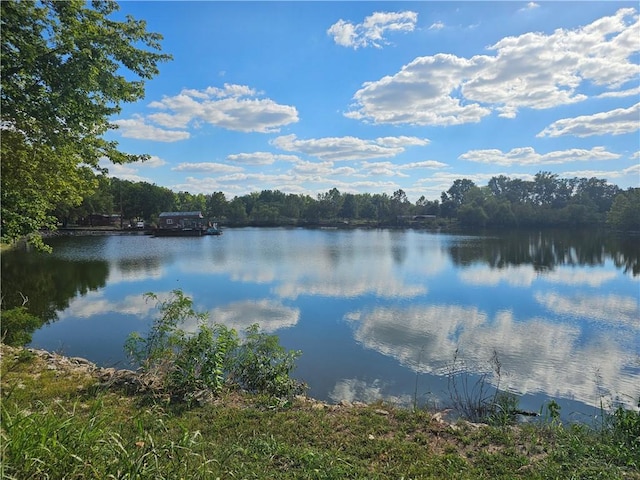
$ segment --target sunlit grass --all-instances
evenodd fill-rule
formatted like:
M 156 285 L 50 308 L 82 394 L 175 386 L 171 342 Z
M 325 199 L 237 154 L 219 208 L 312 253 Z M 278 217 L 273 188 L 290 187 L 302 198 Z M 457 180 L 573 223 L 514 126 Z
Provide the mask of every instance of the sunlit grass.
M 188 409 L 179 404 L 156 403 L 97 387 L 91 377 L 63 375 L 48 369 L 36 356 L 22 355 L 2 355 L 2 416 L 1 420 L 2 478 L 129 478 L 154 479 L 173 478 L 320 479 L 527 478 L 596 478 L 619 479 L 640 478 L 633 454 L 635 446 L 614 429 L 594 430 L 585 426 L 564 426 L 559 423 L 547 422 L 513 426 L 478 426 L 463 422 L 451 426 L 439 422 L 427 411 L 396 408 L 382 403 L 363 407 L 328 406 L 314 402 L 298 400 L 284 408 L 276 408 L 256 397 L 225 390 L 212 404 Z M 631 416 L 621 425 L 633 432 L 635 417 Z

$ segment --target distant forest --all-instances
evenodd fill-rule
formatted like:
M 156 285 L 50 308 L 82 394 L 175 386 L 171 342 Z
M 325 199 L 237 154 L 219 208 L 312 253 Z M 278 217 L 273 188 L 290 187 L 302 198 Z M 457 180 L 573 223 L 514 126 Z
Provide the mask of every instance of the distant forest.
M 253 225 L 257 226 L 278 225 L 305 226 L 323 225 L 378 226 L 396 227 L 417 226 L 433 227 L 456 224 L 464 227 L 565 226 L 607 225 L 618 230 L 640 230 L 640 188 L 621 189 L 601 178 L 561 178 L 549 172 L 540 172 L 530 181 L 510 178 L 502 175 L 491 178 L 486 186 L 479 186 L 469 179 L 456 179 L 449 189 L 441 194 L 440 200 L 427 200 L 423 195 L 414 204 L 409 201 L 405 192 L 400 189 L 391 194 L 343 193 L 335 188 L 314 197 L 308 195 L 285 193 L 278 190 L 265 190 L 229 199 L 221 192 L 206 194 L 176 193 L 169 189 L 144 182 L 133 182 L 116 178 L 100 177 L 97 189 L 77 207 L 61 209 L 53 213 L 63 226 L 86 223 L 97 215 L 122 215 L 124 227 L 142 219 L 152 227 L 162 211 L 201 211 L 206 219 L 230 226 Z

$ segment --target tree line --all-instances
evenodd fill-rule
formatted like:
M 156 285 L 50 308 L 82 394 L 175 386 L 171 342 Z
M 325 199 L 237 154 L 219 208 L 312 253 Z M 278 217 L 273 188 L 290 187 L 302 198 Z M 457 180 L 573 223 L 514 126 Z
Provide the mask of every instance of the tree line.
M 640 229 L 640 188 L 631 188 L 625 191 L 603 179 L 593 178 L 561 178 L 549 172 L 540 172 L 530 181 L 501 176 L 492 177 L 486 186 L 477 186 L 471 179 L 456 179 L 447 191 L 443 191 L 439 200 L 427 200 L 423 195 L 413 204 L 401 188 L 391 194 L 343 193 L 336 188 L 317 195 L 284 193 L 278 190 L 264 190 L 228 199 L 222 191 L 209 194 L 192 194 L 188 192 L 174 192 L 170 189 L 145 182 L 137 182 L 101 176 L 93 193 L 85 197 L 79 206 L 58 208 L 54 213 L 62 225 L 82 223 L 93 214 L 120 214 L 126 226 L 140 219 L 153 226 L 162 211 L 201 211 L 207 219 L 232 226 L 253 225 L 323 225 L 330 224 L 382 226 L 443 225 L 453 222 L 469 227 L 566 226 L 609 225 L 617 229 L 630 230 Z

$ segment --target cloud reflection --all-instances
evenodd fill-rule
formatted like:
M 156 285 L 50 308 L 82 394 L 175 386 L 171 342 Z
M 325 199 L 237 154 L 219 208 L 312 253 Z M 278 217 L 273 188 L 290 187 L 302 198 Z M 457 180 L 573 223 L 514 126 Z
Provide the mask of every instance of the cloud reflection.
M 536 292 L 533 297 L 542 305 L 554 313 L 560 315 L 567 315 L 600 321 L 615 326 L 625 326 L 640 330 L 640 306 L 637 300 L 632 297 L 617 295 L 590 295 L 582 294 L 570 296 L 560 295 L 554 292 Z
M 402 406 L 410 405 L 414 399 L 409 395 L 394 395 L 387 392 L 388 385 L 380 380 L 376 380 L 370 383 L 357 379 L 343 379 L 338 381 L 331 392 L 329 393 L 329 397 L 332 401 L 337 402 L 344 400 L 351 402 L 357 401 L 367 403 L 372 403 L 382 400 L 389 403 Z
M 494 286 L 500 283 L 506 283 L 513 286 L 522 287 L 530 286 L 539 275 L 540 273 L 534 270 L 531 265 L 508 266 L 503 268 L 493 268 L 486 265 L 476 264 L 461 271 L 459 277 L 465 284 L 483 286 Z
M 247 284 L 271 285 L 271 292 L 279 298 L 292 300 L 309 295 L 337 298 L 354 298 L 366 295 L 373 295 L 383 298 L 414 298 L 428 293 L 426 280 L 446 270 L 449 266 L 448 239 L 437 235 L 415 234 L 408 235 L 404 232 L 351 230 L 347 232 L 324 232 L 308 230 L 293 235 L 287 230 L 269 230 L 267 235 L 248 229 L 234 231 L 233 247 L 227 250 L 203 249 L 197 257 L 186 259 L 182 257 L 178 268 L 185 273 L 202 273 L 203 263 L 207 263 L 207 273 L 224 275 L 232 281 Z
M 157 308 L 154 301 L 148 301 L 142 294 L 130 295 L 116 301 L 108 299 L 104 295 L 104 290 L 98 291 L 90 291 L 85 295 L 76 297 L 71 300 L 68 308 L 58 313 L 59 320 L 73 317 L 89 319 L 96 315 L 102 315 L 112 313 L 122 315 L 133 315 L 137 317 L 144 318 Z M 158 299 L 168 299 L 170 294 L 168 292 L 158 293 Z
M 209 317 L 211 322 L 220 323 L 239 331 L 243 331 L 250 326 L 255 323 L 259 324 L 261 330 L 268 333 L 285 328 L 294 326 L 298 323 L 300 316 L 300 309 L 288 307 L 278 302 L 263 299 L 254 301 L 250 300 L 232 303 L 210 310 Z
M 469 373 L 483 373 L 489 370 L 488 363 L 495 350 L 502 365 L 502 386 L 522 394 L 542 392 L 551 396 L 574 399 L 589 405 L 598 406 L 600 399 L 598 392 L 606 391 L 621 396 L 624 401 L 631 402 L 640 396 L 640 362 L 632 355 L 634 339 L 612 332 L 585 340 L 580 329 L 572 324 L 554 323 L 538 317 L 518 322 L 510 311 L 499 312 L 493 319 L 477 309 L 450 305 L 433 305 L 424 307 L 412 307 L 404 309 L 381 308 L 366 312 L 352 312 L 348 317 L 354 324 L 354 337 L 366 347 L 392 357 L 415 371 L 445 376 L 451 366 L 457 349 Z
M 503 283 L 516 287 L 529 287 L 537 280 L 543 280 L 550 283 L 575 286 L 580 285 L 586 285 L 592 287 L 598 287 L 609 281 L 614 280 L 617 276 L 616 271 L 599 270 L 580 268 L 559 268 L 555 270 L 542 272 L 534 269 L 530 264 L 512 266 L 512 264 L 502 268 L 497 268 L 482 264 L 475 264 L 459 272 L 459 277 L 465 284 L 481 286 L 494 286 Z

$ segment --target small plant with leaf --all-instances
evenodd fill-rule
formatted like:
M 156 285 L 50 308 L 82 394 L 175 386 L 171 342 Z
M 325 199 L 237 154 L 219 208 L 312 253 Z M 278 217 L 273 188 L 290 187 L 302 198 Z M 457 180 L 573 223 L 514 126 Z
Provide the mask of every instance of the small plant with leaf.
M 264 393 L 276 397 L 289 397 L 304 392 L 304 386 L 290 376 L 295 367 L 295 360 L 301 355 L 301 351 L 288 351 L 281 346 L 277 337 L 260 332 L 258 324 L 253 324 L 246 331 L 246 337 L 244 343 L 238 348 L 234 368 L 234 378 L 241 387 L 250 392 L 257 393 Z
M 194 311 L 192 300 L 184 295 L 181 290 L 174 290 L 168 299 L 162 300 L 152 293 L 145 294 L 146 300 L 155 300 L 159 313 L 146 338 L 136 332 L 130 335 L 125 345 L 125 349 L 129 355 L 140 367 L 143 385 L 154 393 L 165 394 L 191 402 L 219 394 L 225 386 L 236 386 L 253 393 L 261 393 L 277 397 L 288 397 L 303 391 L 302 384 L 290 377 L 300 352 L 284 350 L 277 337 L 260 332 L 258 325 L 254 324 L 246 330 L 246 338 L 243 343 L 235 330 L 220 324 L 209 325 L 207 314 Z M 195 322 L 198 326 L 195 333 L 185 332 L 184 326 Z

